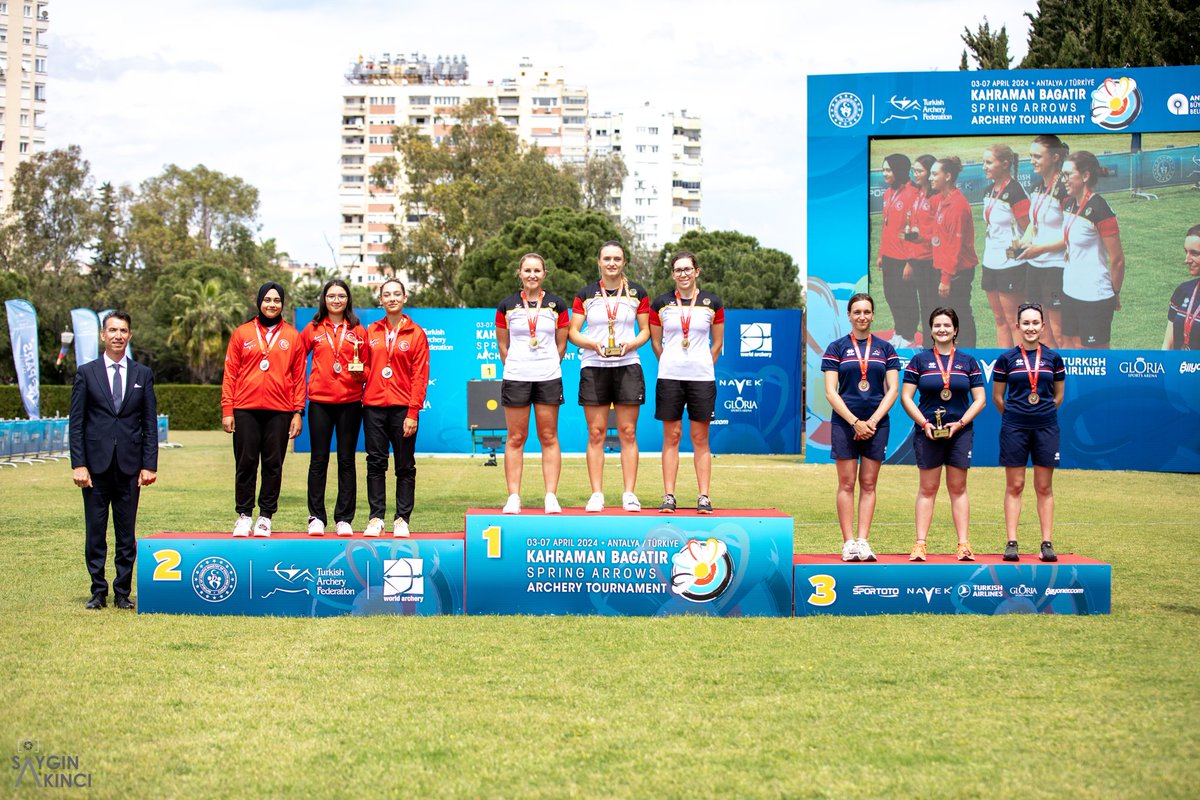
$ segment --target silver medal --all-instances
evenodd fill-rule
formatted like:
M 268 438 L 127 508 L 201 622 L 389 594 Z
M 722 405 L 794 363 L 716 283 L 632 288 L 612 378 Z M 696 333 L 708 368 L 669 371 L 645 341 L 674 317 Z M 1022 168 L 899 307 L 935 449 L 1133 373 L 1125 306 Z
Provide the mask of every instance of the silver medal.
M 393 369 L 389 366 L 385 366 L 381 371 L 381 376 L 385 379 L 390 379 L 393 374 Z
M 265 357 L 260 360 L 259 366 L 260 370 L 264 372 L 268 371 L 270 367 L 270 363 L 268 358 Z

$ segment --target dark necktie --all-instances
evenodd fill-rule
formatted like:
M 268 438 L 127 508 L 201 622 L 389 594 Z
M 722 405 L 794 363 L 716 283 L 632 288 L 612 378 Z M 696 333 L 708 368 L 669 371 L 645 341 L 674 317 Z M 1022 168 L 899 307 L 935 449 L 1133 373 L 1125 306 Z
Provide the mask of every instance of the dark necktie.
M 112 387 L 114 410 L 119 410 L 123 397 L 123 387 L 121 375 L 121 364 L 114 364 L 112 368 L 114 371 L 114 375 Z

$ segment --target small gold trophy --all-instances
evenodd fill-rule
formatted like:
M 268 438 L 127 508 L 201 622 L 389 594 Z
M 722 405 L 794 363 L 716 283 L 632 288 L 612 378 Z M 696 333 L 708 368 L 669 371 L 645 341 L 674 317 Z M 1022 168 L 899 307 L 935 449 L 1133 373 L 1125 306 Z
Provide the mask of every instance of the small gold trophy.
M 1011 241 L 1010 245 L 1006 250 L 1006 255 L 1009 260 L 1016 260 L 1024 248 L 1021 246 L 1021 238 L 1014 222 L 1012 227 L 1011 236 Z
M 951 431 L 943 425 L 942 418 L 946 411 L 943 407 L 935 410 L 935 419 L 934 428 L 931 434 L 932 438 L 937 439 L 949 438 L 951 435 Z
M 359 345 L 356 340 L 354 343 L 354 354 L 353 359 L 347 366 L 348 371 L 352 373 L 360 373 L 364 371 L 364 366 L 359 357 L 358 349 Z
M 608 324 L 608 341 L 603 350 L 603 355 L 607 357 L 622 356 L 622 349 L 615 341 L 615 327 L 614 322 L 610 320 Z
M 919 237 L 919 233 L 911 229 L 911 210 L 906 213 L 906 215 L 904 231 L 901 238 L 908 241 L 916 241 Z

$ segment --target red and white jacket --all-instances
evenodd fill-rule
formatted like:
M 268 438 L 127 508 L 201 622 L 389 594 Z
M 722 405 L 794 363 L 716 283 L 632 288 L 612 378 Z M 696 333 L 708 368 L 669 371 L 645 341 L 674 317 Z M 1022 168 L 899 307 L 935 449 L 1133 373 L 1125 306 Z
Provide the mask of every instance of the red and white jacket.
M 345 322 L 336 326 L 327 320 L 317 326 L 307 325 L 299 332 L 305 353 L 312 353 L 312 365 L 308 380 L 308 399 L 315 402 L 332 404 L 357 402 L 362 400 L 367 373 L 368 353 L 366 331 L 361 324 L 349 329 Z M 356 352 L 364 367 L 363 372 L 351 372 L 347 367 L 354 359 Z M 334 371 L 335 362 L 341 365 L 341 371 Z
M 395 331 L 388 327 L 386 318 L 371 323 L 366 332 L 368 354 L 366 373 L 367 377 L 363 400 L 365 406 L 381 407 L 392 406 L 408 406 L 407 418 L 416 420 L 424 405 L 429 379 L 429 348 L 425 332 L 407 314 Z M 389 354 L 388 333 L 394 333 Z M 391 367 L 390 377 L 384 378 L 384 369 Z
M 257 319 L 253 319 L 235 329 L 230 339 L 225 359 L 221 402 L 222 416 L 232 416 L 234 409 L 254 409 L 303 412 L 305 404 L 305 377 L 306 357 L 299 332 L 288 323 L 281 321 L 269 333 L 259 325 Z M 259 365 L 265 357 L 269 367 L 264 372 Z

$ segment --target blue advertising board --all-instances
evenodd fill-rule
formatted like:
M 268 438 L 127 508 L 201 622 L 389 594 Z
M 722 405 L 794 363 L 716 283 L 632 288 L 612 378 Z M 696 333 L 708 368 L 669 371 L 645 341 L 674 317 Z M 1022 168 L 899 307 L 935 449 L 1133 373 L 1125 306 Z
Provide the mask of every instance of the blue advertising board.
M 1115 313 L 1110 350 L 1061 349 L 1067 365 L 1065 400 L 1060 412 L 1062 467 L 1200 472 L 1200 432 L 1171 430 L 1170 420 L 1200 416 L 1200 355 L 1160 350 L 1171 292 L 1189 277 L 1180 254 L 1185 231 L 1200 220 L 1200 198 L 1190 189 L 1200 181 L 1200 67 L 813 75 L 808 79 L 808 274 L 804 362 L 812 390 L 806 393 L 806 461 L 829 463 L 830 408 L 819 383 L 821 357 L 829 343 L 849 332 L 846 303 L 854 292 L 871 291 L 879 308 L 888 301 L 871 268 L 876 262 L 883 188 L 879 171 L 883 153 L 945 155 L 964 147 L 972 154 L 1004 136 L 1017 151 L 1016 180 L 1028 188 L 1041 178 L 1033 175 L 1028 152 L 1033 136 L 1055 133 L 1075 152 L 1094 149 L 1105 172 L 1094 189 L 1106 193 L 1119 220 L 1126 261 L 1120 307 Z M 990 403 L 976 423 L 973 465 L 996 466 L 1000 417 Z M 984 294 L 977 274 L 973 291 L 981 346 L 971 349 L 989 379 L 999 350 L 990 312 L 977 310 Z M 898 402 L 892 413 L 888 461 L 911 464 L 910 425 Z M 968 201 L 979 202 L 991 185 L 984 177 L 981 154 L 968 156 L 958 183 Z M 976 232 L 982 237 L 986 222 L 977 206 L 974 211 Z M 1155 218 L 1154 227 L 1129 224 L 1149 214 Z M 905 364 L 917 350 L 900 349 Z M 977 144 L 963 145 L 963 137 L 981 137 Z
M 278 533 L 269 538 L 233 539 L 226 533 L 161 533 L 138 540 L 137 576 L 139 613 L 299 616 L 321 617 L 390 614 L 426 616 L 463 613 L 463 534 L 416 534 L 409 539 L 317 537 L 296 533 Z
M 799 339 L 796 332 L 802 329 L 800 310 L 727 311 L 724 351 L 716 366 L 718 389 L 716 416 L 711 426 L 710 443 L 714 453 L 764 453 L 797 454 L 801 451 L 802 402 Z M 471 433 L 468 427 L 466 382 L 503 377 L 503 370 L 495 337 L 495 309 L 416 309 L 407 309 L 413 320 L 425 330 L 430 344 L 430 380 L 425 407 L 420 416 L 417 450 L 423 453 L 472 453 Z M 581 407 L 577 403 L 580 366 L 576 348 L 570 345 L 563 363 L 564 405 L 559 413 L 559 444 L 565 452 L 584 452 L 588 432 Z M 649 346 L 639 350 L 648 394 L 638 419 L 638 443 L 645 450 L 661 450 L 663 425 L 654 418 L 654 386 L 657 376 L 657 362 Z M 310 323 L 316 309 L 298 308 L 295 321 L 298 328 Z M 381 308 L 357 311 L 364 325 L 383 317 Z M 296 452 L 310 452 L 307 425 L 295 442 Z M 527 442 L 526 452 L 539 452 L 536 435 Z M 685 436 L 682 451 L 690 451 L 690 443 Z M 361 434 L 357 449 L 365 449 Z
M 772 511 L 728 511 L 706 516 L 683 512 L 670 517 L 621 513 L 544 515 L 536 513 L 504 515 L 495 510 L 471 509 L 466 517 L 466 608 L 468 614 L 582 614 L 616 616 L 704 615 L 709 616 L 791 616 L 792 519 Z
M 1111 565 L 1073 555 L 1061 555 L 1057 563 L 1043 563 L 1028 555 L 1020 563 L 1004 562 L 999 555 L 978 555 L 975 562 L 956 562 L 952 556 L 931 556 L 928 563 L 910 563 L 905 556 L 881 555 L 876 563 L 844 563 L 831 556 L 797 555 L 794 560 L 795 616 L 929 613 L 938 614 L 983 614 L 1034 613 L 1083 615 L 1111 613 Z

